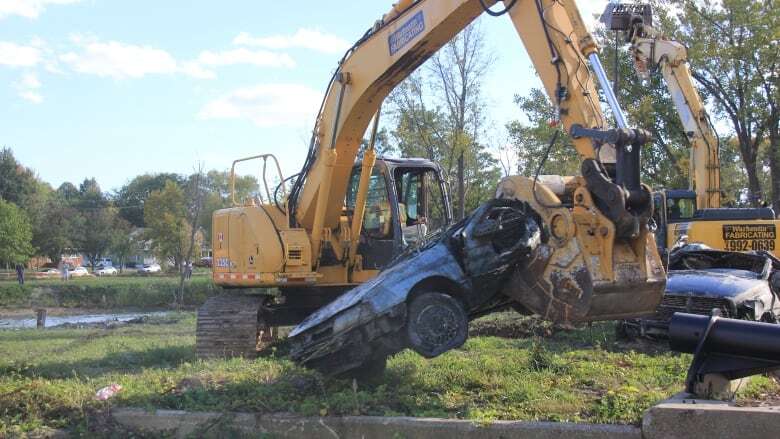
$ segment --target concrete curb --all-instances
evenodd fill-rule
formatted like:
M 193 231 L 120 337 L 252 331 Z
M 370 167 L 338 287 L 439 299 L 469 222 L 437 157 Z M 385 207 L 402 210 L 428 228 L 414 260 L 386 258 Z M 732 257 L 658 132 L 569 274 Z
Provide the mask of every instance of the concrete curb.
M 643 438 L 648 439 L 708 439 L 717 438 L 764 439 L 776 437 L 780 434 L 780 407 L 736 407 L 727 402 L 690 399 L 687 394 L 680 394 L 651 408 L 645 413 L 642 426 Z
M 308 418 L 282 414 L 267 415 L 244 413 L 223 414 L 212 412 L 192 412 L 168 410 L 147 411 L 142 409 L 123 408 L 113 410 L 113 419 L 124 427 L 153 433 L 173 433 L 176 437 L 199 436 L 218 436 L 227 428 L 232 432 L 249 436 L 266 435 L 270 437 L 328 439 L 367 438 L 386 439 L 412 438 L 449 439 L 456 437 L 466 437 L 480 439 L 495 439 L 511 437 L 534 439 L 642 439 L 641 429 L 631 426 L 537 422 L 498 421 L 483 425 L 474 424 L 470 421 L 439 419 L 399 417 L 338 417 Z

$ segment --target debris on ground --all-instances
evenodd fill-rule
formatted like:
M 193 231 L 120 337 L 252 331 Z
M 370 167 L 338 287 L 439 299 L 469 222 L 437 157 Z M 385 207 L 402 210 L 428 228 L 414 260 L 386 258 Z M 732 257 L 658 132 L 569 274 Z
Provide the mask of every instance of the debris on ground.
M 117 394 L 122 390 L 122 386 L 118 384 L 110 384 L 112 385 L 102 388 L 96 392 L 95 399 L 102 401 L 106 401 L 111 398 Z

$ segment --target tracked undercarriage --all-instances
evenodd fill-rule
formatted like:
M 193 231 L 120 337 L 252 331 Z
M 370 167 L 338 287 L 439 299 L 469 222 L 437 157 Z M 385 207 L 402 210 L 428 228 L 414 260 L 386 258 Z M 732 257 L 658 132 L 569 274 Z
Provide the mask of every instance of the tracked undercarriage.
M 196 329 L 196 353 L 198 358 L 228 358 L 235 357 L 254 358 L 261 351 L 276 339 L 278 327 L 296 325 L 311 313 L 325 305 L 344 291 L 344 287 L 301 290 L 289 289 L 282 290 L 280 295 L 247 294 L 238 290 L 210 298 L 198 309 Z

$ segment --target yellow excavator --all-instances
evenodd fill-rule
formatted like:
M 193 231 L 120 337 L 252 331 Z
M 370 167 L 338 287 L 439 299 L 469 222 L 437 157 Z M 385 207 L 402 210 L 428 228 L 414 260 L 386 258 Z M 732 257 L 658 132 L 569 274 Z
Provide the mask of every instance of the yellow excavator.
M 448 225 L 450 218 L 448 198 L 436 164 L 417 159 L 378 159 L 373 147 L 382 102 L 394 87 L 480 15 L 506 16 L 511 20 L 559 114 L 561 126 L 569 133 L 582 164 L 581 176 L 545 178 L 508 177 L 499 184 L 496 197 L 526 202 L 539 217 L 544 238 L 531 267 L 506 288 L 510 297 L 522 306 L 552 320 L 575 322 L 622 318 L 652 313 L 662 298 L 666 276 L 648 224 L 652 214 L 652 190 L 640 181 L 640 149 L 649 137 L 644 131 L 629 129 L 598 58 L 599 47 L 589 33 L 573 0 L 400 0 L 367 31 L 342 58 L 329 85 L 313 130 L 309 152 L 300 173 L 284 179 L 272 155 L 254 157 L 263 162 L 263 182 L 269 161 L 277 170 L 278 186 L 272 190 L 266 183 L 265 198 L 236 201 L 233 207 L 213 213 L 213 281 L 224 288 L 236 289 L 233 293 L 210 299 L 198 311 L 196 348 L 199 356 L 252 356 L 274 332 L 275 327 L 294 324 L 350 288 L 370 280 L 397 255 L 424 239 L 425 232 Z M 617 127 L 610 127 L 599 106 L 598 81 L 617 120 Z M 361 142 L 371 124 L 370 142 L 357 163 Z M 427 286 L 448 295 L 447 283 Z M 255 287 L 277 292 L 252 294 Z
M 777 233 L 780 222 L 776 220 L 774 211 L 769 208 L 721 208 L 719 141 L 696 87 L 688 64 L 687 49 L 683 44 L 668 39 L 654 27 L 651 5 L 610 3 L 601 19 L 609 30 L 625 32 L 636 70 L 640 78 L 646 78 L 652 71 L 659 70 L 664 79 L 691 146 L 690 161 L 690 185 L 688 189 L 667 189 L 654 192 L 654 221 L 657 226 L 656 237 L 661 253 L 673 247 L 681 237 L 685 236 L 689 242 L 701 243 L 713 248 L 731 251 L 768 251 L 780 257 L 780 238 Z

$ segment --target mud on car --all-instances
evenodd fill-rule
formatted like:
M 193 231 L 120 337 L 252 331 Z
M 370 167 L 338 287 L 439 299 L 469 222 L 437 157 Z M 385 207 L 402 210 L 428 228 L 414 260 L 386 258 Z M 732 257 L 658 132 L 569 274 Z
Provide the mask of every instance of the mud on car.
M 773 323 L 777 323 L 780 316 L 780 261 L 767 252 L 744 253 L 715 250 L 695 245 L 686 245 L 670 255 L 666 288 L 662 302 L 653 315 L 642 319 L 627 320 L 620 323 L 618 329 L 619 334 L 631 337 L 640 336 L 666 336 L 672 315 L 676 312 L 704 315 L 711 315 L 714 309 L 723 317 Z
M 469 320 L 508 306 L 511 301 L 499 291 L 509 275 L 522 266 L 527 257 L 539 244 L 542 238 L 539 218 L 526 203 L 513 200 L 493 200 L 478 208 L 472 215 L 422 243 L 401 256 L 375 278 L 351 290 L 307 318 L 290 333 L 291 355 L 294 360 L 332 376 L 351 374 L 359 370 L 361 375 L 370 376 L 384 369 L 387 357 L 408 347 L 429 359 L 462 345 L 467 337 Z

